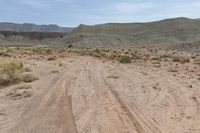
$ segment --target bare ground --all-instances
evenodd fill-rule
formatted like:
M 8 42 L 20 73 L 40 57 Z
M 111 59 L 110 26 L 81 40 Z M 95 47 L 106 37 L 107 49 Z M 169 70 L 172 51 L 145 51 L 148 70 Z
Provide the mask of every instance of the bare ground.
M 155 67 L 151 64 L 140 62 L 125 65 L 111 62 L 112 61 L 103 61 L 95 58 L 87 57 L 73 57 L 50 62 L 33 60 L 24 60 L 25 64 L 31 67 L 40 80 L 31 83 L 33 95 L 31 97 L 14 100 L 6 95 L 9 91 L 13 89 L 13 86 L 0 89 L 0 132 L 7 133 L 96 133 L 200 133 L 200 82 L 198 78 L 200 71 L 199 67 L 194 70 L 192 65 L 180 67 L 178 72 L 174 73 L 168 71 L 172 66 L 172 64 L 162 64 L 162 67 Z M 63 63 L 63 66 L 59 68 L 58 63 Z M 193 70 L 192 73 L 188 70 Z

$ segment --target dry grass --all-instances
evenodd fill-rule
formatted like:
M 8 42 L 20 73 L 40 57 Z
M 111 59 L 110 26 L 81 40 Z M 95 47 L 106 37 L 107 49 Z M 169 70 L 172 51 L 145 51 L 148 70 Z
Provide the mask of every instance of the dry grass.
M 4 61 L 0 61 L 0 85 L 5 85 L 11 83 L 17 82 L 19 79 L 19 75 L 23 70 L 23 63 L 19 61 L 15 60 L 13 60 L 9 62 Z
M 33 94 L 31 91 L 27 90 L 22 90 L 20 91 L 14 90 L 10 92 L 6 95 L 8 96 L 15 100 L 25 98 L 31 97 Z
M 22 81 L 25 82 L 31 82 L 38 79 L 38 78 L 31 74 L 21 74 L 24 72 L 28 72 L 33 71 L 30 68 L 26 67 L 24 69 L 23 63 L 17 60 L 12 60 L 10 61 L 0 61 L 0 85 L 3 86 L 9 85 L 14 83 Z
M 54 74 L 54 73 L 58 73 L 61 72 L 57 70 L 54 70 L 50 72 Z
M 54 56 L 50 56 L 52 57 L 48 57 L 47 60 L 50 61 L 56 60 L 56 57 Z
M 190 62 L 190 58 L 185 56 L 174 56 L 173 58 L 172 56 L 172 61 L 175 62 L 179 62 L 183 64 L 189 62 Z
M 194 61 L 195 64 L 200 65 L 200 56 L 198 59 L 197 57 Z
M 111 75 L 112 76 L 108 76 L 107 78 L 118 79 L 119 79 L 119 76 L 115 76 Z
M 14 88 L 14 90 L 27 90 L 32 88 L 32 86 L 31 85 L 27 85 L 23 84 L 24 85 L 19 85 Z
M 7 96 L 8 96 L 14 100 L 25 98 L 31 97 L 33 93 L 31 90 L 33 88 L 29 85 L 20 85 L 18 86 L 17 86 L 10 90 L 7 94 Z
M 32 82 L 36 80 L 38 80 L 38 78 L 32 74 L 30 73 L 25 73 L 27 74 L 22 74 L 20 77 L 20 81 L 27 82 Z
M 32 70 L 30 68 L 26 67 L 24 69 L 23 67 L 23 72 L 32 72 Z

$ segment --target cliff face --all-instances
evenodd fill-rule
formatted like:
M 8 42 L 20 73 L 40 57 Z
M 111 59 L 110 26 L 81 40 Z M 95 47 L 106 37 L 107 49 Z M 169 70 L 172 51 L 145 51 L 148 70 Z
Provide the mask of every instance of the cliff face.
M 8 31 L 23 32 L 69 32 L 74 28 L 68 27 L 61 27 L 57 25 L 41 25 L 31 24 L 27 23 L 23 24 L 10 23 L 0 22 L 0 31 Z
M 12 36 L 13 37 L 21 36 L 28 39 L 33 40 L 38 40 L 40 41 L 44 39 L 51 39 L 62 38 L 65 34 L 65 33 L 49 32 L 20 32 L 4 31 L 0 31 L 0 33 L 2 37 L 2 38 L 6 39 Z

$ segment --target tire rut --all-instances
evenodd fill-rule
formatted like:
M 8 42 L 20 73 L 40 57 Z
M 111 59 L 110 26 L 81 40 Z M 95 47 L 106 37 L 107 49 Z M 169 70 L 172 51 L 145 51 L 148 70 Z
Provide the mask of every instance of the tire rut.
M 84 65 L 80 68 L 83 68 L 80 72 L 79 78 L 74 82 L 74 86 L 72 86 L 74 91 L 73 93 L 73 97 L 75 98 L 82 97 L 88 97 L 88 101 L 82 103 L 86 103 L 78 106 L 80 106 L 76 111 L 75 116 L 79 118 L 75 120 L 79 128 L 79 133 L 110 133 L 114 132 L 119 133 L 134 133 L 136 132 L 136 128 L 132 123 L 128 115 L 122 110 L 124 110 L 120 103 L 117 100 L 113 95 L 108 88 L 109 86 L 106 85 L 101 75 L 101 70 L 104 69 L 101 64 L 98 63 L 100 62 L 92 61 L 85 61 L 88 63 L 80 63 Z M 76 86 L 81 86 L 81 88 L 77 88 Z M 75 101 L 71 101 L 75 103 L 76 105 L 76 100 L 74 99 Z M 120 119 L 122 114 L 123 119 Z M 93 65 L 93 67 L 92 68 L 89 66 Z M 78 82 L 81 85 L 77 85 Z M 73 106 L 76 107 L 77 105 Z M 143 132 L 138 132 L 141 133 Z
M 152 129 L 152 127 L 150 127 L 150 125 L 146 123 L 144 119 L 140 117 L 138 113 L 132 110 L 122 98 L 121 99 L 117 91 L 113 89 L 112 85 L 107 82 L 105 78 L 103 78 L 106 85 L 110 87 L 107 88 L 109 88 L 111 92 L 115 97 L 120 104 L 131 120 L 133 124 L 136 128 L 138 133 L 161 133 L 161 131 L 154 126 L 155 129 Z
M 67 89 L 69 88 L 70 82 L 70 77 L 67 77 L 65 72 L 65 74 L 60 75 L 60 77 L 55 77 L 49 85 L 40 96 L 36 96 L 31 99 L 37 98 L 39 99 L 33 100 L 32 101 L 32 102 L 28 104 L 27 109 L 23 114 L 23 118 L 19 121 L 17 125 L 9 130 L 8 133 L 28 133 L 26 132 L 33 133 L 45 133 L 43 132 L 53 133 L 57 132 L 58 133 L 77 133 L 75 122 L 73 115 L 72 106 L 71 96 L 67 93 Z

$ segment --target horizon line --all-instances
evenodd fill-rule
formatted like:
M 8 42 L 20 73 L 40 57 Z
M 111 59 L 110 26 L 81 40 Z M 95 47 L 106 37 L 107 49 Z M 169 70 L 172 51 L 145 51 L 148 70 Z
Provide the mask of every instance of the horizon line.
M 181 16 L 179 17 L 171 17 L 162 19 L 147 21 L 137 21 L 133 22 L 135 21 L 131 22 L 107 22 L 103 23 L 89 24 L 84 24 L 80 23 L 79 25 L 73 26 L 68 26 L 60 24 L 52 23 L 46 24 L 42 23 L 26 22 L 14 22 L 4 21 L 0 22 L 0 23 L 4 23 L 17 24 L 21 25 L 25 24 L 29 24 L 41 26 L 49 26 L 53 25 L 58 26 L 62 28 L 75 28 L 81 25 L 85 25 L 92 26 L 106 24 L 124 24 L 139 23 L 146 23 L 157 22 L 166 20 L 175 19 L 183 18 L 187 19 L 196 20 L 200 18 L 193 18 Z

